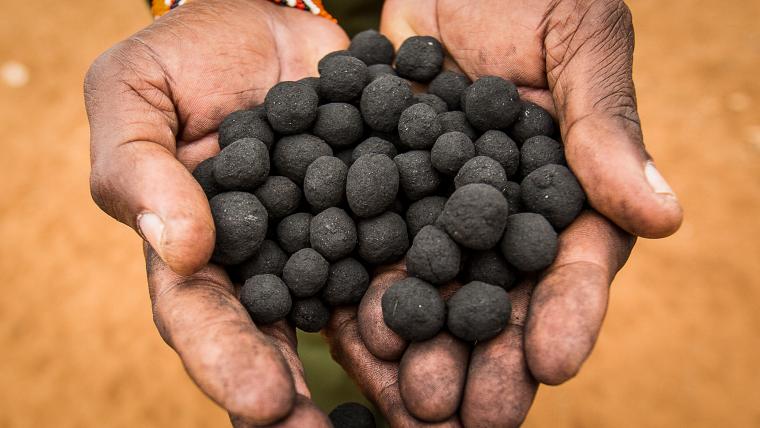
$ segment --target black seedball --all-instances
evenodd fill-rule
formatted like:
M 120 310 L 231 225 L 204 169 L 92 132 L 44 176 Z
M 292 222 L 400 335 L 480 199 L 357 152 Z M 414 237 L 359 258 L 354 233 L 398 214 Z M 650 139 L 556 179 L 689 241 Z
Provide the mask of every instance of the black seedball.
M 216 240 L 212 260 L 216 263 L 227 265 L 234 265 L 242 262 L 254 255 L 266 237 L 268 224 L 268 215 L 266 209 L 253 194 L 243 192 L 233 191 L 218 194 L 209 201 L 216 232 Z
M 349 148 L 341 151 L 334 155 L 344 163 L 346 167 L 350 167 L 350 166 L 353 162 L 353 158 L 352 160 L 354 150 Z
M 394 48 L 389 39 L 375 30 L 369 29 L 356 34 L 352 39 L 348 49 L 351 54 L 368 65 L 381 64 L 391 64 L 394 56 Z
M 440 71 L 442 67 L 444 58 L 443 49 L 439 41 L 433 37 L 427 36 L 414 36 L 405 40 L 399 48 L 396 57 L 396 69 L 399 76 L 415 81 L 424 83 L 432 80 Z
M 370 82 L 382 75 L 386 75 L 397 76 L 397 75 L 393 67 L 387 64 L 374 64 L 368 66 L 368 79 Z
M 317 117 L 312 130 L 313 134 L 322 139 L 336 149 L 342 148 L 354 145 L 362 137 L 364 130 L 364 124 L 359 110 L 351 104 L 334 102 L 319 106 L 317 113 Z
M 302 194 L 301 189 L 292 181 L 286 177 L 280 176 L 269 176 L 264 183 L 257 188 L 254 193 L 267 210 L 271 219 L 277 220 L 293 213 L 297 210 L 301 202 Z
M 408 231 L 404 221 L 398 214 L 391 212 L 385 212 L 379 216 L 359 221 L 357 226 L 358 236 L 358 255 L 366 262 L 372 264 L 384 264 L 396 261 L 402 258 L 409 247 Z
M 292 304 L 291 297 L 287 287 L 279 277 L 272 274 L 260 274 L 247 279 L 241 289 L 240 296 L 241 303 L 245 307 L 255 324 L 269 324 L 284 318 L 288 315 L 291 310 Z
M 309 248 L 305 248 L 293 253 L 286 263 L 283 269 L 283 280 L 294 296 L 300 298 L 313 296 L 319 292 L 326 282 L 329 268 L 329 263 L 316 250 Z
M 398 77 L 389 75 L 381 75 L 367 85 L 363 90 L 360 103 L 360 109 L 365 123 L 374 130 L 385 132 L 396 132 L 400 114 L 413 102 L 413 94 L 408 82 Z
M 329 261 L 335 261 L 345 257 L 352 253 L 357 243 L 357 235 L 356 226 L 350 216 L 342 209 L 335 207 L 331 207 L 326 209 L 313 217 L 311 221 L 310 234 L 310 241 L 311 247 L 317 251 Z
M 429 196 L 416 201 L 410 205 L 406 211 L 406 221 L 410 236 L 414 237 L 424 226 L 435 224 L 442 211 L 447 199 L 441 196 Z
M 436 76 L 431 82 L 428 88 L 429 92 L 441 98 L 448 106 L 448 110 L 459 110 L 461 105 L 460 100 L 463 92 L 471 83 L 469 78 L 462 74 L 446 70 Z
M 329 415 L 329 419 L 335 428 L 376 428 L 374 417 L 371 411 L 361 404 L 353 402 L 341 404 L 331 411 Z
M 525 140 L 520 150 L 521 159 L 520 164 L 520 171 L 523 178 L 540 167 L 551 164 L 564 165 L 566 164 L 563 144 L 547 136 L 536 136 Z
M 487 76 L 479 79 L 470 86 L 466 95 L 465 112 L 468 120 L 474 126 L 482 131 L 494 129 L 505 129 L 515 121 L 521 109 L 521 106 L 517 89 L 513 83 L 499 77 Z
M 518 182 L 508 181 L 503 192 L 504 195 L 507 200 L 509 209 L 509 215 L 515 214 L 522 211 L 521 206 L 522 204 L 521 199 L 521 195 L 520 186 Z
M 348 167 L 345 163 L 336 157 L 328 156 L 321 156 L 312 162 L 306 170 L 303 186 L 304 195 L 307 201 L 316 212 L 321 211 L 327 208 L 337 206 L 343 201 L 344 197 Z
M 268 239 L 263 241 L 257 252 L 251 257 L 238 266 L 237 271 L 241 279 L 245 280 L 256 275 L 269 274 L 281 276 L 284 266 L 288 259 L 288 255 L 283 250 L 277 243 Z
M 272 128 L 282 134 L 296 134 L 307 130 L 312 124 L 316 117 L 319 97 L 312 87 L 301 83 L 293 82 L 280 82 L 271 88 L 265 98 L 265 106 L 267 118 Z
M 438 221 L 454 240 L 464 247 L 477 250 L 485 250 L 494 247 L 502 236 L 508 213 L 507 201 L 499 190 L 487 184 L 477 183 L 463 186 L 457 189 L 448 199 Z
M 262 106 L 253 109 L 236 111 L 230 114 L 221 122 L 218 132 L 218 138 L 220 149 L 223 149 L 237 140 L 245 138 L 254 138 L 264 142 L 269 149 L 274 141 L 274 133 L 266 118 L 266 114 Z
M 306 332 L 318 332 L 327 325 L 330 315 L 330 310 L 319 298 L 313 297 L 294 301 L 288 318 L 293 325 L 299 329 Z
M 224 189 L 215 181 L 213 174 L 215 157 L 211 157 L 199 163 L 193 171 L 192 175 L 202 188 L 207 198 L 210 199 L 216 195 L 224 191 Z
M 522 101 L 521 106 L 521 110 L 516 119 L 509 129 L 510 135 L 519 142 L 521 143 L 532 137 L 540 135 L 549 136 L 555 135 L 556 131 L 556 126 L 553 118 L 545 109 L 529 101 Z
M 518 278 L 515 269 L 509 266 L 503 255 L 498 250 L 487 250 L 470 253 L 465 265 L 464 276 L 466 282 L 479 281 L 498 286 L 508 290 L 515 286 Z
M 320 91 L 320 79 L 317 77 L 307 77 L 300 79 L 296 82 L 298 83 L 306 85 L 310 87 L 319 95 Z
M 452 334 L 466 341 L 482 341 L 492 338 L 498 334 L 507 326 L 511 313 L 511 302 L 507 293 L 503 288 L 493 285 L 478 281 L 473 281 L 460 288 L 447 302 L 448 311 L 447 320 L 447 327 Z
M 414 95 L 414 103 L 423 103 L 429 105 L 438 114 L 443 113 L 449 110 L 446 102 L 439 97 L 435 95 L 428 93 L 418 93 Z
M 354 214 L 360 217 L 371 217 L 380 214 L 388 209 L 395 201 L 399 187 L 399 172 L 395 163 L 387 156 L 380 154 L 369 154 L 360 157 L 352 164 L 348 171 L 346 183 L 346 196 L 348 204 Z
M 264 182 L 268 175 L 270 170 L 269 151 L 264 143 L 254 138 L 246 138 L 237 141 L 224 148 L 216 157 L 213 172 L 215 181 L 224 188 L 230 190 L 252 190 Z
M 386 291 L 381 300 L 381 306 L 384 320 L 387 326 L 404 339 L 411 341 L 421 341 L 429 339 L 436 335 L 444 326 L 446 308 L 443 300 L 436 288 L 421 279 L 410 277 L 401 280 L 393 285 Z
M 320 156 L 332 156 L 333 152 L 329 145 L 318 137 L 308 134 L 298 134 L 284 137 L 277 141 L 274 147 L 272 158 L 272 163 L 279 174 L 287 177 L 301 186 L 308 166 Z
M 397 155 L 393 160 L 397 166 L 400 179 L 400 186 L 407 199 L 414 201 L 435 194 L 440 184 L 440 178 L 438 173 L 433 167 L 431 160 L 430 152 L 426 150 L 413 150 Z
M 329 305 L 334 306 L 358 304 L 368 288 L 369 282 L 369 274 L 363 265 L 354 258 L 348 257 L 333 263 L 330 267 L 327 282 L 322 291 L 322 299 Z
M 443 174 L 448 175 L 455 175 L 466 162 L 475 156 L 475 147 L 472 141 L 466 134 L 456 131 L 452 131 L 441 135 L 436 141 L 431 151 L 431 161 L 434 168 Z
M 369 154 L 382 154 L 387 156 L 392 159 L 394 157 L 398 154 L 396 147 L 390 142 L 381 138 L 372 136 L 368 138 L 360 143 L 354 148 L 351 156 L 352 162 L 356 161 L 361 156 Z
M 508 217 L 503 239 L 500 246 L 504 258 L 512 265 L 522 271 L 529 272 L 541 270 L 549 266 L 555 259 L 558 249 L 558 240 L 557 235 L 549 222 L 541 214 L 531 213 L 519 213 Z
M 489 130 L 482 134 L 475 142 L 475 150 L 477 155 L 490 157 L 500 163 L 504 169 L 507 177 L 512 177 L 517 173 L 520 162 L 520 151 L 517 145 L 506 133 L 496 130 Z
M 455 131 L 461 132 L 468 136 L 471 140 L 475 140 L 478 136 L 478 134 L 468 121 L 464 112 L 460 111 L 450 111 L 439 114 L 438 119 L 442 129 L 442 133 L 445 133 Z
M 359 59 L 352 56 L 342 55 L 337 55 L 329 58 L 325 58 L 320 62 L 321 66 L 319 70 L 320 76 L 320 91 L 319 96 L 324 100 L 332 102 L 349 102 L 358 99 L 364 87 L 369 81 L 369 75 L 366 64 Z
M 442 132 L 442 128 L 437 118 L 437 113 L 429 104 L 419 103 L 412 105 L 403 111 L 399 119 L 398 126 L 398 131 L 401 142 L 406 148 L 414 150 L 419 149 L 430 149 Z
M 279 244 L 287 253 L 291 254 L 310 246 L 310 226 L 312 215 L 308 213 L 300 212 L 288 216 L 279 222 L 276 231 L 277 239 Z
M 338 51 L 334 51 L 329 53 L 319 60 L 318 65 L 318 74 L 322 74 L 325 67 L 328 62 L 333 58 L 339 56 L 352 56 L 349 50 L 340 50 Z
M 505 189 L 507 181 L 507 176 L 503 168 L 500 163 L 489 157 L 483 156 L 476 156 L 468 161 L 461 167 L 454 180 L 456 188 L 458 188 L 467 184 L 480 183 L 488 184 L 501 191 Z
M 570 170 L 563 166 L 550 164 L 539 168 L 529 174 L 521 183 L 521 197 L 524 210 L 541 214 L 557 229 L 562 229 L 571 223 L 579 214 L 584 205 L 585 195 L 576 178 Z
M 424 226 L 416 235 L 411 246 L 406 255 L 407 272 L 411 275 L 437 285 L 443 284 L 454 279 L 459 271 L 461 260 L 461 253 L 458 246 L 444 231 L 433 225 Z

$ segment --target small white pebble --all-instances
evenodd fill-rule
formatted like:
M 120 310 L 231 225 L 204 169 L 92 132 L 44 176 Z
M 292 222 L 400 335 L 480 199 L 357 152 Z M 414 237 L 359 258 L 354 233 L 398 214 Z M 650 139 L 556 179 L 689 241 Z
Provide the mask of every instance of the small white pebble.
M 752 98 L 744 92 L 734 92 L 729 94 L 726 100 L 727 106 L 730 110 L 736 112 L 740 112 L 745 111 L 751 106 L 752 102 Z
M 7 61 L 0 66 L 0 77 L 7 86 L 16 88 L 25 86 L 29 80 L 29 73 L 26 66 L 16 61 Z

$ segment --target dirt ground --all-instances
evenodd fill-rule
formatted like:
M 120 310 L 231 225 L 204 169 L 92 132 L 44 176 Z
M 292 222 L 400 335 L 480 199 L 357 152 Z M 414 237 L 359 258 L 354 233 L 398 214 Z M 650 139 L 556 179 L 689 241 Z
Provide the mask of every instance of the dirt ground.
M 630 261 L 614 284 L 606 323 L 594 353 L 579 376 L 562 387 L 542 387 L 526 427 L 743 427 L 760 426 L 757 388 L 760 383 L 760 151 L 760 2 L 735 0 L 716 2 L 704 0 L 631 0 L 637 34 L 635 75 L 647 146 L 685 205 L 686 219 L 680 233 L 661 241 L 640 240 Z M 103 215 L 90 200 L 88 188 L 88 132 L 81 93 L 82 79 L 89 63 L 100 51 L 150 22 L 142 1 L 106 0 L 23 2 L 0 0 L 0 65 L 8 76 L 0 82 L 0 128 L 2 135 L 0 162 L 0 341 L 0 427 L 227 427 L 226 415 L 198 391 L 152 325 L 139 241 L 132 231 Z M 308 357 L 318 362 L 307 367 L 312 381 L 335 369 L 313 356 L 313 344 Z M 14 88 L 11 60 L 28 68 L 28 83 L 16 78 Z M 345 392 L 346 378 L 337 378 L 329 386 Z

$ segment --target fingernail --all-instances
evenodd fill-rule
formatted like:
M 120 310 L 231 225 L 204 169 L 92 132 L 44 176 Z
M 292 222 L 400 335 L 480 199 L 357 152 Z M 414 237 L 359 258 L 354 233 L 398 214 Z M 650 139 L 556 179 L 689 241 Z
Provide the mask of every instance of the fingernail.
M 664 178 L 657 169 L 652 161 L 647 161 L 645 167 L 645 175 L 648 182 L 654 192 L 661 195 L 665 195 L 677 199 L 672 189 Z
M 158 254 L 159 256 L 163 258 L 162 251 L 162 241 L 164 228 L 164 224 L 160 217 L 153 213 L 146 212 L 138 215 L 137 222 L 140 235 L 145 239 Z

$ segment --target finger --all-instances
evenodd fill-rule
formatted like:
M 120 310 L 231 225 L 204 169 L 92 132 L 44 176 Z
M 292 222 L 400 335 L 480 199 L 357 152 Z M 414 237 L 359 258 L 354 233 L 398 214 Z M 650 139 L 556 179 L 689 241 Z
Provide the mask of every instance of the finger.
M 410 344 L 400 361 L 399 372 L 399 390 L 405 406 L 410 413 L 419 419 L 432 422 L 447 420 L 455 414 L 460 404 L 464 388 L 470 350 L 469 345 L 459 340 L 446 332 L 442 332 L 429 340 Z
M 407 276 L 403 261 L 377 273 L 361 301 L 358 310 L 358 328 L 364 344 L 371 353 L 376 357 L 384 360 L 395 361 L 400 358 L 407 346 L 406 341 L 386 326 L 383 317 L 381 303 L 382 296 L 393 284 Z
M 333 428 L 327 415 L 318 408 L 309 397 L 298 394 L 292 411 L 287 417 L 282 420 L 266 426 L 272 428 L 301 428 L 305 427 L 324 428 Z M 238 428 L 250 428 L 264 426 L 255 422 L 230 413 L 230 419 L 233 427 Z
M 493 339 L 477 344 L 472 352 L 461 411 L 462 422 L 467 426 L 510 427 L 520 426 L 525 418 L 538 388 L 538 384 L 531 374 L 526 363 L 523 348 L 523 327 L 531 295 L 532 285 L 529 281 L 524 281 L 509 293 L 512 304 L 512 312 L 509 324 L 505 330 Z
M 622 267 L 631 251 L 635 239 L 595 212 L 586 211 L 560 235 L 558 256 L 534 290 L 529 316 L 526 327 L 526 356 L 531 371 L 536 378 L 543 383 L 554 385 L 564 382 L 575 375 L 590 353 L 599 333 L 607 306 L 609 286 L 618 270 Z
M 398 363 L 380 360 L 376 357 L 365 347 L 359 334 L 356 310 L 349 308 L 339 308 L 333 314 L 325 332 L 333 357 L 347 372 L 355 381 L 368 399 L 373 402 L 386 418 L 391 426 L 396 427 L 461 427 L 458 418 L 454 416 L 445 421 L 437 423 L 426 423 L 415 418 L 407 411 L 401 398 L 398 382 L 399 368 Z
M 297 338 L 295 328 L 290 325 L 285 319 L 271 324 L 259 326 L 260 331 L 267 336 L 278 351 L 283 356 L 293 378 L 296 392 L 304 397 L 311 398 L 311 394 L 307 385 L 303 365 L 297 353 Z
M 162 337 L 179 355 L 189 375 L 210 398 L 229 411 L 256 423 L 269 423 L 279 420 L 289 413 L 293 405 L 295 393 L 293 381 L 287 363 L 265 335 L 255 327 L 234 294 L 233 287 L 222 268 L 210 265 L 193 275 L 184 277 L 176 274 L 146 245 L 148 278 L 154 321 Z
M 99 58 L 88 73 L 85 83 L 86 106 L 91 129 L 91 191 L 94 200 L 105 212 L 136 230 L 174 271 L 187 275 L 201 268 L 209 260 L 214 244 L 214 228 L 209 207 L 203 192 L 190 173 L 175 157 L 175 139 L 178 129 L 178 119 L 170 98 L 168 85 L 160 67 L 145 50 L 144 46 L 135 41 L 126 41 Z
M 568 163 L 586 191 L 591 206 L 629 232 L 642 237 L 657 238 L 670 235 L 678 229 L 682 221 L 682 210 L 673 191 L 655 167 L 644 148 L 632 78 L 633 32 L 630 12 L 622 0 L 609 2 L 590 2 L 585 13 L 579 13 L 574 6 L 560 6 L 550 15 L 545 42 L 547 75 L 559 116 Z

